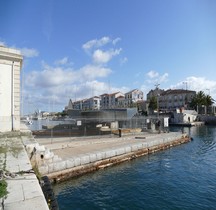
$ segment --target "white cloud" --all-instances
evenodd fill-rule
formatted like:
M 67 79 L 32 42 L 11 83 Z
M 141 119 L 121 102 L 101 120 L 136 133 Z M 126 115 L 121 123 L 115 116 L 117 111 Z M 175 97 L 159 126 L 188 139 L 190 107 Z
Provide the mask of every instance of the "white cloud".
M 159 73 L 152 70 L 148 72 L 147 75 L 149 77 L 151 78 L 149 79 L 155 78 L 159 76 Z
M 89 94 L 89 88 L 85 84 L 90 83 L 93 81 L 96 83 L 95 88 L 99 90 L 103 90 L 102 85 L 104 83 L 100 83 L 99 82 L 100 86 L 98 86 L 97 78 L 103 78 L 108 76 L 112 72 L 111 69 L 100 66 L 94 65 L 87 65 L 81 68 L 82 69 L 75 70 L 71 68 L 55 67 L 50 66 L 44 62 L 42 62 L 42 71 L 32 71 L 25 76 L 25 85 L 26 89 L 23 91 L 29 93 L 33 97 L 35 97 L 35 101 L 41 100 L 41 103 L 44 103 L 44 100 L 47 99 L 47 101 L 56 98 L 55 101 L 60 103 L 64 103 L 64 98 L 69 98 L 77 94 L 77 96 L 84 96 Z M 86 87 L 82 90 L 83 85 Z
M 88 65 L 84 66 L 80 71 L 81 77 L 82 78 L 86 80 L 91 80 L 97 78 L 103 77 L 107 77 L 112 71 L 111 69 L 95 65 Z
M 161 77 L 160 75 L 159 82 L 161 83 L 169 81 L 168 80 L 168 75 L 169 77 L 168 73 L 164 73 Z
M 33 71 L 29 73 L 26 77 L 26 79 L 25 84 L 28 86 L 38 88 L 47 88 L 64 84 L 67 84 L 72 82 L 76 80 L 77 78 L 76 73 L 70 69 L 66 69 L 49 67 L 47 66 L 46 68 L 41 71 Z
M 93 61 L 96 63 L 105 63 L 109 62 L 112 58 L 113 57 L 120 54 L 121 50 L 121 48 L 119 49 L 114 50 L 112 49 L 108 51 L 103 51 L 99 49 L 95 50 L 93 54 Z
M 68 63 L 68 57 L 65 57 L 59 60 L 56 60 L 55 63 L 55 65 L 64 65 Z
M 98 48 L 103 46 L 110 42 L 112 40 L 108 37 L 102 37 L 102 38 L 98 40 L 99 39 L 94 39 L 89 41 L 84 44 L 83 44 L 82 48 L 87 51 L 91 49 L 92 48 Z
M 1 41 L 0 42 L 0 46 L 6 46 L 5 42 Z
M 117 37 L 119 38 L 117 38 L 112 41 L 113 45 L 116 45 L 120 40 L 121 42 L 121 38 Z
M 36 49 L 31 48 L 27 48 L 26 47 L 18 49 L 20 50 L 23 56 L 28 57 L 36 57 L 40 54 L 39 53 Z
M 164 83 L 168 81 L 168 75 L 169 77 L 168 73 L 163 73 L 165 74 L 161 75 L 157 72 L 152 70 L 153 71 L 150 71 L 146 74 L 148 79 L 147 78 L 147 82 L 151 84 L 156 83 Z
M 215 100 L 216 98 L 216 81 L 214 80 L 210 80 L 204 77 L 199 77 L 192 76 L 188 77 L 184 80 L 180 82 L 175 85 L 171 86 L 174 88 L 181 88 L 186 89 L 186 86 L 188 90 L 193 90 L 197 92 L 199 91 L 203 91 L 206 94 L 210 94 Z

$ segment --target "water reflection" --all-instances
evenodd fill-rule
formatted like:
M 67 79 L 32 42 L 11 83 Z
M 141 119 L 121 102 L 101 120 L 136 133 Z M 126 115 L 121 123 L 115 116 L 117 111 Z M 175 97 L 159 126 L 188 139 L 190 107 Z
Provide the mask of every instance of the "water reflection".
M 216 127 L 201 126 L 203 127 L 198 127 L 184 128 L 186 132 L 190 132 L 194 139 L 189 143 L 180 145 L 167 150 L 163 151 L 130 161 L 123 164 L 85 175 L 81 177 L 59 184 L 54 187 L 59 203 L 60 209 L 151 209 L 215 209 L 216 203 L 216 184 L 215 180 L 216 172 L 216 154 L 215 137 Z

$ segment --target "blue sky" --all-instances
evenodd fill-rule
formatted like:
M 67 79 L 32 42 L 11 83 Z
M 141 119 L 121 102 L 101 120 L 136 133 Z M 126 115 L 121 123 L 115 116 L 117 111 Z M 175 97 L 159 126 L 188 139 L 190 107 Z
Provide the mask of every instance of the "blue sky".
M 6 1 L 0 0 L 1 4 L 0 11 L 0 44 L 10 47 L 20 49 L 24 56 L 24 63 L 22 71 L 24 107 L 25 113 L 36 109 L 52 111 L 61 111 L 68 103 L 69 99 L 76 100 L 93 96 L 118 91 L 126 92 L 135 88 L 143 90 L 145 96 L 150 89 L 154 89 L 156 83 L 160 83 L 160 88 L 166 89 L 171 88 L 186 88 L 197 91 L 202 90 L 216 99 L 216 0 L 210 0 L 90 0 L 32 0 Z

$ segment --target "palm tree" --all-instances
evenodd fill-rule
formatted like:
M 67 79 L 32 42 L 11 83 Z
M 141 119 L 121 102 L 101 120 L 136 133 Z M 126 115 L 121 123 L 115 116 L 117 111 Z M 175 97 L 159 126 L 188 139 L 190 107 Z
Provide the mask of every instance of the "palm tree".
M 210 95 L 206 95 L 205 98 L 205 107 L 206 105 L 208 111 L 209 107 L 211 107 L 215 101 Z
M 191 107 L 197 110 L 198 114 L 199 112 L 200 107 L 204 104 L 205 100 L 205 95 L 203 91 L 199 91 L 192 99 L 191 103 Z
M 202 106 L 208 107 L 211 106 L 214 102 L 215 100 L 209 95 L 204 95 L 206 94 L 202 91 L 200 91 L 196 94 L 197 95 L 193 97 L 190 105 L 191 105 L 192 108 L 196 109 L 199 114 L 199 111 Z

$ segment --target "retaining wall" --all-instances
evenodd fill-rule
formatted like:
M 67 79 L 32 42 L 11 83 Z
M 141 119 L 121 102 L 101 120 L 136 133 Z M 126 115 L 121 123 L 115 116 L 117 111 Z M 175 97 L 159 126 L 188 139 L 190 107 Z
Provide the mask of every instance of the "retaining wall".
M 47 175 L 51 180 L 56 182 L 68 179 L 72 177 L 78 176 L 83 174 L 103 168 L 129 160 L 145 155 L 153 153 L 157 151 L 162 150 L 184 143 L 188 142 L 192 139 L 186 135 L 180 135 L 172 137 L 153 140 L 153 139 L 146 142 L 135 143 L 126 146 L 118 147 L 114 149 L 108 149 L 92 153 L 83 154 L 72 158 L 72 157 L 65 160 L 61 160 L 48 164 L 41 165 L 39 168 L 40 172 L 44 175 Z

